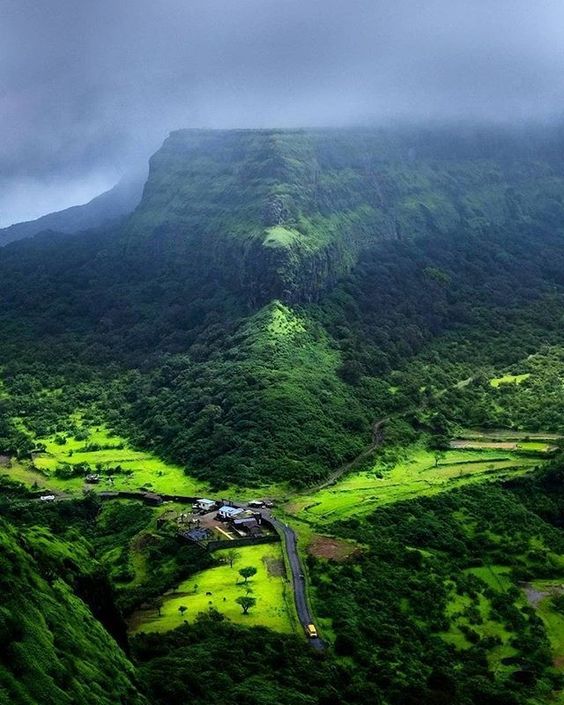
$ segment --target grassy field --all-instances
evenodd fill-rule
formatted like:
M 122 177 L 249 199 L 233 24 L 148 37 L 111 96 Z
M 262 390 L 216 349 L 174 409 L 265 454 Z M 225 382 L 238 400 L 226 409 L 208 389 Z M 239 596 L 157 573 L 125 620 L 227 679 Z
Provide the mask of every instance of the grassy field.
M 510 441 L 496 440 L 454 439 L 450 444 L 451 448 L 456 449 L 495 450 L 508 451 L 506 450 L 520 451 L 528 453 L 547 453 L 556 448 L 552 442 L 540 440 L 532 441 L 533 440 L 523 441 L 514 440 Z
M 536 580 L 531 585 L 532 589 L 538 592 L 540 598 L 535 605 L 535 609 L 538 615 L 543 621 L 549 640 L 555 664 L 560 668 L 564 667 L 564 615 L 553 607 L 552 602 L 552 597 L 557 594 L 564 594 L 562 587 L 564 580 Z
M 430 495 L 469 483 L 525 473 L 538 464 L 539 460 L 520 457 L 511 454 L 491 451 L 454 450 L 446 451 L 437 464 L 433 453 L 420 448 L 413 448 L 406 452 L 405 458 L 390 469 L 384 469 L 377 464 L 372 470 L 352 473 L 331 486 L 311 494 L 301 495 L 285 506 L 286 512 L 315 523 L 327 523 L 348 517 L 367 514 L 379 506 L 424 495 Z
M 535 441 L 554 441 L 562 438 L 562 434 L 539 432 L 522 431 L 507 429 L 464 429 L 456 436 L 461 439 L 475 440 L 510 441 L 518 441 L 522 442 Z
M 196 574 L 182 583 L 175 592 L 165 596 L 160 618 L 156 610 L 142 610 L 135 613 L 130 620 L 130 631 L 166 631 L 180 626 L 186 618 L 190 622 L 200 613 L 206 612 L 211 608 L 216 609 L 234 622 L 249 626 L 262 625 L 281 632 L 289 633 L 294 630 L 293 622 L 286 600 L 291 601 L 291 589 L 285 577 L 281 548 L 278 543 L 239 548 L 239 557 L 232 566 L 224 564 Z M 247 566 L 257 567 L 257 574 L 247 582 L 252 596 L 258 600 L 247 616 L 242 614 L 242 609 L 235 601 L 238 596 L 247 594 L 247 588 L 237 570 Z M 187 606 L 184 617 L 179 611 L 179 606 Z M 215 551 L 214 556 L 221 559 L 224 551 Z
M 562 438 L 559 434 L 555 434 L 536 432 L 519 431 L 503 429 L 479 430 L 461 430 L 450 444 L 452 448 L 461 449 L 480 449 L 521 451 L 525 453 L 550 453 L 556 449 L 555 442 Z
M 143 488 L 160 493 L 193 496 L 210 494 L 209 485 L 185 473 L 182 467 L 162 460 L 153 454 L 131 448 L 125 439 L 113 433 L 103 426 L 87 428 L 88 436 L 85 440 L 77 440 L 69 435 L 63 445 L 57 443 L 56 436 L 36 439 L 45 448 L 45 452 L 35 454 L 33 462 L 12 460 L 9 467 L 0 467 L 0 474 L 4 473 L 13 479 L 22 482 L 26 485 L 68 494 L 80 494 L 85 489 L 94 487 L 96 491 L 113 490 L 124 490 L 135 491 Z M 64 465 L 82 465 L 88 464 L 93 472 L 101 475 L 101 481 L 94 486 L 85 484 L 83 477 L 62 478 L 55 476 L 56 469 Z M 256 496 L 277 497 L 284 493 L 285 489 L 278 486 L 265 486 L 258 489 L 230 488 L 222 492 L 222 496 L 236 496 L 241 499 L 252 498 Z M 112 481 L 103 471 L 107 468 L 116 468 L 121 467 L 122 472 L 112 474 Z
M 504 660 L 519 653 L 510 643 L 514 635 L 504 624 L 493 618 L 490 601 L 481 593 L 472 598 L 467 595 L 461 595 L 453 592 L 446 613 L 451 625 L 449 630 L 440 634 L 444 640 L 461 650 L 469 648 L 473 645 L 464 632 L 468 628 L 478 635 L 480 639 L 494 637 L 499 640 L 499 644 L 488 650 L 488 660 L 493 671 L 497 672 L 511 668 L 503 664 Z M 505 580 L 509 584 L 505 575 L 505 567 L 493 566 L 469 570 L 481 578 L 493 589 L 501 591 L 505 590 Z

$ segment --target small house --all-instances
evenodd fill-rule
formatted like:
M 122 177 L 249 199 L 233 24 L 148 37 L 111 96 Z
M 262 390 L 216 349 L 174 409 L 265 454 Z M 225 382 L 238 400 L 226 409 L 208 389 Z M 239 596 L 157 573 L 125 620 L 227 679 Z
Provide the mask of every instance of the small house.
M 217 506 L 217 502 L 214 500 L 204 498 L 200 498 L 194 504 L 192 508 L 202 513 L 207 513 L 214 510 Z
M 244 512 L 243 508 L 228 506 L 222 506 L 218 511 L 217 518 L 220 520 L 225 521 L 233 519 Z

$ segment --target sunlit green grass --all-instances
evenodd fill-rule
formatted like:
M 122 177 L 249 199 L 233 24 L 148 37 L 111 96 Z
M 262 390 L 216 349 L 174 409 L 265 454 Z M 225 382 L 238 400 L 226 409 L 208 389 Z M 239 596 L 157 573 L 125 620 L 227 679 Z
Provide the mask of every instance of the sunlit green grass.
M 483 439 L 456 439 L 451 442 L 451 446 L 456 449 L 481 450 L 494 450 L 503 452 L 512 450 L 533 453 L 548 453 L 555 449 L 554 443 L 542 439 L 522 441 L 517 439 L 509 440 Z
M 561 434 L 540 432 L 522 431 L 510 429 L 490 429 L 486 430 L 474 429 L 463 429 L 457 436 L 458 438 L 472 440 L 517 441 L 542 441 L 557 440 L 562 437 Z
M 293 631 L 293 625 L 287 605 L 285 591 L 291 589 L 284 576 L 270 574 L 267 565 L 269 561 L 282 566 L 282 552 L 279 544 L 268 544 L 239 548 L 239 557 L 231 567 L 226 563 L 198 573 L 180 584 L 176 592 L 165 597 L 160 618 L 156 610 L 137 611 L 133 616 L 130 624 L 132 631 L 166 631 L 180 626 L 185 619 L 189 622 L 193 621 L 198 614 L 207 612 L 211 608 L 216 609 L 234 622 L 249 626 L 262 625 L 278 631 L 288 633 Z M 238 596 L 247 595 L 247 588 L 238 572 L 241 567 L 252 566 L 257 567 L 257 574 L 248 581 L 249 595 L 257 599 L 256 605 L 250 610 L 248 615 L 243 615 L 241 608 L 235 601 Z M 222 550 L 214 553 L 214 557 L 221 558 L 226 553 Z M 179 606 L 186 606 L 187 610 L 183 617 L 179 611 Z
M 89 437 L 85 440 L 77 440 L 69 435 L 64 445 L 57 444 L 55 436 L 37 439 L 38 443 L 45 447 L 45 452 L 35 454 L 33 462 L 12 460 L 11 467 L 0 469 L 0 474 L 4 473 L 27 486 L 73 494 L 81 493 L 85 489 L 94 489 L 98 491 L 136 491 L 144 488 L 158 493 L 191 496 L 203 496 L 211 494 L 209 485 L 185 473 L 182 467 L 162 460 L 153 454 L 131 448 L 125 439 L 113 433 L 103 426 L 87 427 Z M 79 465 L 88 464 L 94 473 L 98 473 L 100 469 L 120 467 L 125 472 L 113 473 L 112 482 L 102 471 L 99 484 L 87 485 L 82 477 L 62 479 L 55 476 L 55 470 L 62 465 Z M 230 488 L 222 492 L 222 496 L 232 496 L 238 499 L 247 499 L 257 496 L 278 497 L 286 493 L 286 487 L 266 485 L 258 489 Z M 98 446 L 100 450 L 88 450 L 87 446 Z
M 536 608 L 536 612 L 543 622 L 546 630 L 554 660 L 558 662 L 561 668 L 564 662 L 564 615 L 552 607 L 552 603 L 551 596 L 547 596 L 539 602 Z M 554 581 L 548 580 L 539 580 L 532 583 L 534 589 L 543 590 L 549 589 L 554 585 Z M 564 581 L 560 581 L 557 585 L 561 585 Z
M 483 566 L 467 569 L 464 573 L 472 574 L 479 578 L 494 590 L 503 592 L 513 585 L 509 577 L 510 569 L 509 567 L 496 565 L 491 566 Z
M 324 523 L 352 516 L 364 515 L 383 505 L 420 496 L 430 495 L 469 483 L 524 473 L 538 464 L 537 460 L 514 456 L 510 452 L 455 450 L 447 451 L 437 464 L 437 459 L 432 452 L 418 448 L 409 450 L 404 459 L 388 470 L 376 465 L 372 470 L 353 473 L 345 477 L 334 485 L 311 494 L 301 495 L 286 506 L 288 512 L 313 522 Z
M 524 373 L 526 374 L 514 375 L 508 374 L 500 377 L 491 379 L 490 382 L 491 386 L 496 388 L 504 384 L 519 384 L 525 380 L 530 377 L 530 373 Z
M 265 230 L 265 238 L 263 241 L 264 246 L 269 247 L 280 247 L 287 248 L 291 246 L 304 237 L 296 230 L 287 228 L 280 226 L 273 226 Z
M 504 624 L 492 618 L 490 602 L 483 594 L 479 594 L 474 600 L 465 595 L 453 594 L 445 612 L 451 622 L 450 630 L 440 633 L 441 638 L 461 651 L 473 646 L 460 627 L 469 627 L 479 635 L 480 639 L 491 637 L 499 639 L 501 643 L 488 650 L 488 661 L 493 671 L 508 670 L 508 667 L 503 665 L 503 660 L 519 653 L 510 643 L 514 635 Z M 475 623 L 467 618 L 466 610 L 474 605 L 481 617 L 481 623 Z

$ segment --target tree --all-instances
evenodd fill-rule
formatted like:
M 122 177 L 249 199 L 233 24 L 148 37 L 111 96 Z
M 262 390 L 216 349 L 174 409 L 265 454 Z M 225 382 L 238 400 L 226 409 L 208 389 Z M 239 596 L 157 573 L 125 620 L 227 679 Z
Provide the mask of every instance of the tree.
M 438 467 L 439 461 L 445 457 L 445 455 L 444 451 L 438 450 L 434 452 L 435 466 L 435 468 Z
M 245 567 L 239 570 L 239 574 L 243 577 L 245 583 L 247 583 L 248 579 L 253 576 L 257 573 L 257 571 L 256 567 L 250 566 L 249 567 Z
M 237 549 L 233 548 L 227 550 L 225 555 L 231 569 L 233 567 L 233 563 L 240 557 L 240 553 Z
M 163 604 L 163 599 L 161 598 L 155 598 L 153 601 L 153 606 L 158 612 L 158 617 L 162 616 L 162 612 L 161 612 Z
M 178 609 L 180 613 L 181 617 L 183 617 L 188 608 L 186 606 L 182 605 L 178 607 Z
M 256 598 L 248 596 L 238 596 L 235 601 L 242 607 L 244 615 L 248 614 L 249 609 L 255 606 L 256 602 Z

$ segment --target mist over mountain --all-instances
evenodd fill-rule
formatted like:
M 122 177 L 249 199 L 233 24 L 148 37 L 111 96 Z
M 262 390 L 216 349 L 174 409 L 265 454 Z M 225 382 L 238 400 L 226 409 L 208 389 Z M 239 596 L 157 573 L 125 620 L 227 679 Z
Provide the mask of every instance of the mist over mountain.
M 551 121 L 562 116 L 562 6 L 554 0 L 542 0 L 534 5 L 520 0 L 489 3 L 470 0 L 434 0 L 416 5 L 406 0 L 308 1 L 242 0 L 235 8 L 229 1 L 191 2 L 169 0 L 164 9 L 146 0 L 90 3 L 55 0 L 45 7 L 30 0 L 3 0 L 0 36 L 4 58 L 0 70 L 3 111 L 0 117 L 0 225 L 5 226 L 86 201 L 116 183 L 122 175 L 145 163 L 170 131 L 183 127 L 297 127 L 453 120 L 487 122 Z
M 74 233 L 110 224 L 132 211 L 138 203 L 141 197 L 145 177 L 136 177 L 123 180 L 111 189 L 97 196 L 84 205 L 73 206 L 62 211 L 51 213 L 31 221 L 15 224 L 0 230 L 0 246 L 45 232 Z

